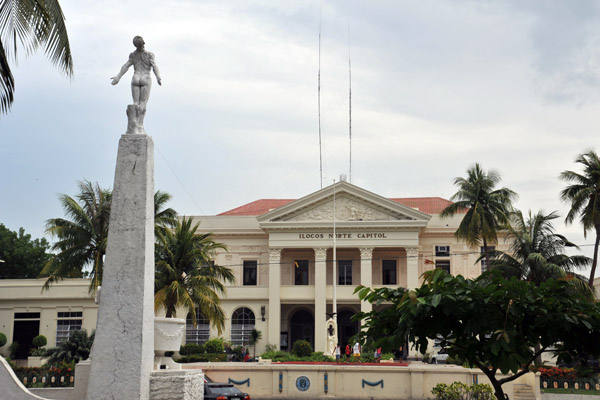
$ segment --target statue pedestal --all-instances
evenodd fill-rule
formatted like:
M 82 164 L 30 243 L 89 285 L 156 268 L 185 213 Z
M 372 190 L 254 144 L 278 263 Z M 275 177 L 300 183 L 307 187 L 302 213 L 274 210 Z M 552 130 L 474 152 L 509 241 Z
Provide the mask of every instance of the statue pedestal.
M 123 135 L 119 142 L 105 263 L 104 267 L 96 333 L 91 360 L 91 368 L 87 400 L 112 400 L 116 399 L 139 400 L 149 400 L 150 376 L 153 370 L 154 340 L 154 181 L 153 140 L 145 135 Z

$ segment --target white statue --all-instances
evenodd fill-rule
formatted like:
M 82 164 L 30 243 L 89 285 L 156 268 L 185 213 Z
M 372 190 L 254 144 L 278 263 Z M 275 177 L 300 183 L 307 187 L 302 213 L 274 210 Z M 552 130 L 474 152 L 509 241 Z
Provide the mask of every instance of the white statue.
M 145 50 L 145 42 L 141 36 L 134 36 L 133 43 L 136 48 L 134 52 L 130 53 L 128 61 L 124 64 L 119 73 L 114 77 L 112 77 L 112 85 L 118 84 L 122 76 L 133 66 L 134 70 L 131 86 L 134 104 L 127 107 L 127 113 L 129 120 L 127 133 L 145 133 L 143 126 L 143 121 L 151 90 L 152 82 L 150 73 L 153 71 L 156 77 L 158 84 L 161 85 L 161 80 L 160 73 L 156 64 L 154 54 Z
M 334 318 L 329 318 L 326 323 L 327 329 L 327 354 L 332 354 L 335 350 L 337 342 L 337 324 Z

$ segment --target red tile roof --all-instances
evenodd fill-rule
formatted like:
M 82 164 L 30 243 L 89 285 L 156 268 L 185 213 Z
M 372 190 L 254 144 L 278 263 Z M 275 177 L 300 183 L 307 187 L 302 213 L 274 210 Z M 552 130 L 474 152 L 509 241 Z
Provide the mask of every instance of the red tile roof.
M 223 216 L 227 215 L 232 216 L 258 216 L 266 213 L 272 210 L 284 206 L 296 200 L 294 199 L 261 199 L 219 214 Z M 412 208 L 416 208 L 420 211 L 429 214 L 437 214 L 452 202 L 439 197 L 420 197 L 418 198 L 391 198 L 391 200 Z

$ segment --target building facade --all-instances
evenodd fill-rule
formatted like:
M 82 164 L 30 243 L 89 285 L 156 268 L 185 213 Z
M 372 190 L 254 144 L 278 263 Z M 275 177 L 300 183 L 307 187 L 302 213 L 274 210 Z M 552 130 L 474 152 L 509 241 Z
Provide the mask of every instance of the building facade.
M 215 262 L 233 270 L 237 282 L 227 286 L 227 293 L 220 303 L 227 317 L 225 329 L 220 336 L 236 345 L 248 342 L 251 329 L 261 330 L 262 338 L 257 345 L 257 352 L 263 351 L 268 344 L 288 351 L 296 340 L 304 339 L 310 342 L 316 351 L 327 351 L 327 321 L 333 314 L 335 300 L 338 326 L 338 341 L 345 345 L 360 327 L 350 319 L 357 311 L 371 311 L 371 304 L 360 302 L 354 291 L 356 286 L 416 288 L 420 283 L 423 272 L 440 267 L 453 274 L 473 278 L 479 275 L 486 266 L 479 258 L 482 250 L 457 241 L 453 235 L 463 215 L 441 220 L 438 214 L 451 202 L 441 198 L 386 198 L 346 182 L 338 183 L 296 200 L 259 200 L 215 216 L 192 217 L 199 226 L 198 233 L 211 233 L 214 240 L 225 244 L 228 249 L 217 252 Z M 66 282 L 57 285 L 44 295 L 32 289 L 20 292 L 17 282 L 0 281 L 0 331 L 6 333 L 10 344 L 19 330 L 20 318 L 26 314 L 39 324 L 39 333 L 48 336 L 50 346 L 60 340 L 62 326 L 77 330 L 76 324 L 61 320 L 75 320 L 90 331 L 95 327 L 97 308 L 87 291 L 87 284 L 72 288 Z M 201 314 L 197 314 L 198 325 L 193 326 L 189 317 L 185 341 L 189 343 L 201 343 L 220 335 Z M 56 300 L 48 299 L 49 293 L 55 293 Z M 185 317 L 185 311 L 180 311 L 177 317 Z M 29 283 L 41 287 L 37 280 Z

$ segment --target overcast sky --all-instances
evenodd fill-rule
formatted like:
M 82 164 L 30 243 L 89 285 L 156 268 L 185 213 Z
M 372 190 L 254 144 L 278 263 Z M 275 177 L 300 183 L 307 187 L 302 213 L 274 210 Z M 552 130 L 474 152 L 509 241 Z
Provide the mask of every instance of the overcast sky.
M 125 107 L 131 103 L 130 70 L 116 87 L 109 84 L 133 50 L 132 37 L 143 35 L 147 50 L 154 52 L 162 77 L 162 87 L 154 82 L 144 127 L 155 143 L 155 187 L 174 195 L 170 205 L 183 215 L 213 215 L 261 198 L 298 198 L 320 189 L 317 84 L 319 57 L 319 17 L 321 8 L 321 110 L 323 186 L 329 185 L 342 174 L 349 175 L 348 104 L 348 54 L 352 65 L 352 183 L 386 197 L 451 196 L 455 191 L 452 181 L 476 162 L 501 173 L 504 185 L 519 193 L 519 209 L 567 212 L 558 195 L 564 184 L 556 179 L 563 169 L 579 170 L 573 159 L 588 149 L 598 150 L 597 140 L 600 121 L 600 3 L 594 0 L 524 0 L 452 1 L 344 0 L 186 1 L 62 0 L 75 66 L 74 79 L 64 78 L 41 53 L 27 58 L 22 51 L 13 71 L 16 81 L 15 103 L 10 113 L 0 117 L 0 221 L 15 231 L 21 226 L 35 237 L 43 236 L 46 219 L 64 216 L 56 195 L 77 193 L 77 180 L 97 181 L 104 187 L 112 187 L 118 140 L 126 129 Z M 580 224 L 565 227 L 562 216 L 556 223 L 558 230 L 579 244 L 593 244 L 593 234 L 584 240 Z M 581 249 L 591 256 L 591 245 Z

